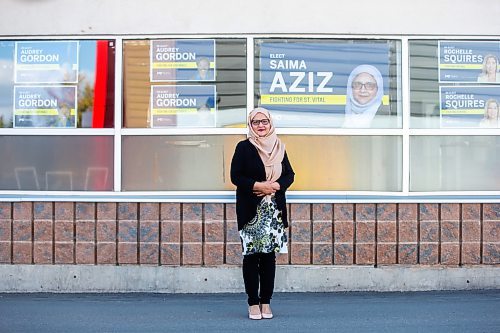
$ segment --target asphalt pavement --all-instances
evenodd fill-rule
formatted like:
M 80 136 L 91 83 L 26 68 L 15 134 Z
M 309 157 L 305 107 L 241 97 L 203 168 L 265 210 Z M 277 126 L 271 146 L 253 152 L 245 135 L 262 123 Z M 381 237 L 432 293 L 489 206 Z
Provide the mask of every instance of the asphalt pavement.
M 394 293 L 360 292 L 336 293 L 276 293 L 271 304 L 276 318 L 269 320 L 252 321 L 247 318 L 246 296 L 242 294 L 150 294 L 138 293 L 116 294 L 0 294 L 0 333 L 25 332 L 63 332 L 67 333 L 92 332 L 247 332 L 255 331 L 280 332 L 452 332 L 500 332 L 500 290 L 483 290 L 479 291 L 416 292 Z

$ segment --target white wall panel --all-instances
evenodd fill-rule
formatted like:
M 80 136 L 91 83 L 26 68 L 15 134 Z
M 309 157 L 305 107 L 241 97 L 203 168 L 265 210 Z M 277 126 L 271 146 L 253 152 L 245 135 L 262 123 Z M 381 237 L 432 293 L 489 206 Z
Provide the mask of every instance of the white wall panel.
M 262 34 L 275 33 L 346 34 L 391 34 L 477 35 L 500 36 L 500 1 L 496 0 L 473 1 L 469 0 L 420 0 L 416 1 L 384 0 L 378 1 L 368 0 L 346 1 L 319 0 L 313 1 L 285 0 L 221 1 L 193 0 L 185 1 L 143 0 L 2 0 L 2 7 L 0 11 L 0 35 L 119 34 L 191 34 L 206 33 L 210 34 L 257 33 Z

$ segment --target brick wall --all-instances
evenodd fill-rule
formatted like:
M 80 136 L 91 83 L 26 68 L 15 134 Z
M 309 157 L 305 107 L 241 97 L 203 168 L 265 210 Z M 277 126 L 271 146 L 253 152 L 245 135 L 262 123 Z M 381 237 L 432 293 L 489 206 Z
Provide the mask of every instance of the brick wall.
M 189 265 L 193 266 L 239 265 L 241 261 L 241 248 L 237 228 L 234 204 L 200 203 L 191 204 L 167 203 L 126 203 L 2 202 L 0 206 L 0 264 L 164 265 Z M 500 264 L 500 204 L 290 204 L 289 253 L 278 255 L 278 263 L 285 265 L 445 265 L 449 266 L 491 264 Z

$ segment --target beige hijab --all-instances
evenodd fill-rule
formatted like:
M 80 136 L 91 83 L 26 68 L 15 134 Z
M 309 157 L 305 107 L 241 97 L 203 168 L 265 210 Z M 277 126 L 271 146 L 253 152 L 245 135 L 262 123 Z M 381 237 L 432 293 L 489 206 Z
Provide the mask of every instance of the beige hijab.
M 269 112 L 265 108 L 259 107 L 250 112 L 248 119 L 248 125 L 249 131 L 248 136 L 249 140 L 257 149 L 265 168 L 267 181 L 274 182 L 281 176 L 282 171 L 282 167 L 281 163 L 283 160 L 285 152 L 285 146 L 277 136 Z M 258 113 L 265 115 L 270 121 L 270 130 L 266 137 L 259 137 L 252 127 L 251 122 Z

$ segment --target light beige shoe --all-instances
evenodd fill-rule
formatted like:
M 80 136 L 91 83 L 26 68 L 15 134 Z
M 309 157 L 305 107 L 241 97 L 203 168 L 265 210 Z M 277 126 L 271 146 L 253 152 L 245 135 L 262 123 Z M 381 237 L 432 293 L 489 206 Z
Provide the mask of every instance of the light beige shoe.
M 253 305 L 255 306 L 249 306 L 248 312 L 249 314 L 249 319 L 254 320 L 259 320 L 263 318 L 262 315 L 262 313 L 260 311 L 260 307 L 257 305 Z M 257 313 L 252 314 L 252 308 L 254 308 L 254 313 L 255 311 L 257 308 L 259 312 Z
M 263 319 L 271 319 L 273 318 L 273 314 L 272 312 L 269 304 L 261 304 L 261 315 Z

